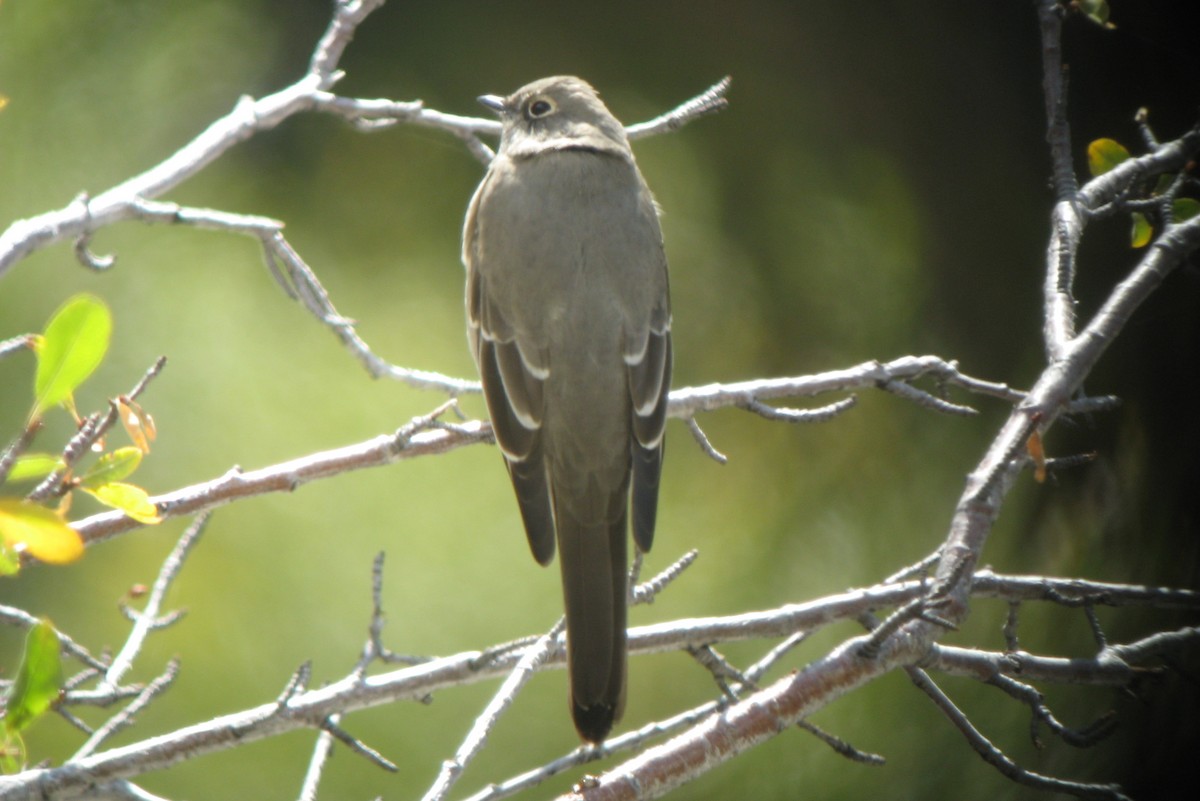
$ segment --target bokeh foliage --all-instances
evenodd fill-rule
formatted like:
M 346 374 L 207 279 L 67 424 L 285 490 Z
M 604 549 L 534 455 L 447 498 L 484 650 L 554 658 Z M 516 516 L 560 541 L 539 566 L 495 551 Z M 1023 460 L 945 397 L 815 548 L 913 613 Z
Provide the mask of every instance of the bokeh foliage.
M 445 112 L 477 113 L 473 98 L 558 72 L 587 77 L 627 123 L 651 117 L 730 73 L 735 81 L 728 112 L 635 147 L 662 208 L 673 285 L 678 385 L 817 371 L 924 351 L 959 360 L 968 373 L 1023 386 L 1041 362 L 1039 292 L 1050 202 L 1036 23 L 1030 3 L 616 2 L 589 6 L 536 3 L 390 3 L 361 29 L 344 60 L 343 94 L 422 99 Z M 481 447 L 323 482 L 220 510 L 172 596 L 188 618 L 151 639 L 140 666 L 148 677 L 173 653 L 184 657 L 179 683 L 120 743 L 274 698 L 295 665 L 313 658 L 317 678 L 340 676 L 354 662 L 366 630 L 371 556 L 386 549 L 387 642 L 398 651 L 447 654 L 546 629 L 560 613 L 557 570 L 539 570 L 529 557 L 498 454 Z M 85 409 L 129 388 L 160 353 L 170 362 L 142 400 L 159 424 L 154 456 L 137 475 L 156 492 L 388 432 L 442 399 L 375 381 L 271 281 L 250 239 L 129 223 L 99 233 L 92 248 L 118 255 L 111 272 L 88 273 L 64 245 L 34 254 L 0 281 L 0 337 L 36 330 L 67 296 L 85 290 L 106 299 L 116 319 L 110 355 L 76 400 Z M 962 481 L 1006 410 L 984 400 L 977 419 L 947 418 L 874 393 L 849 414 L 823 426 L 787 427 L 728 410 L 700 420 L 731 463 L 717 467 L 674 422 L 652 570 L 697 546 L 700 562 L 652 607 L 633 610 L 633 623 L 774 606 L 868 583 L 925 554 L 941 540 Z M 318 0 L 93 0 L 62 3 L 7 0 L 0 12 L 0 226 L 99 191 L 163 159 L 246 94 L 259 96 L 299 77 L 329 10 Z M 298 118 L 239 147 L 167 199 L 275 217 L 376 352 L 399 364 L 471 376 L 462 328 L 460 219 L 482 168 L 448 136 L 400 126 L 367 136 L 320 117 Z M 1099 462 L 1050 486 L 1025 483 L 1012 495 L 984 559 L 1000 570 L 1197 586 L 1196 502 L 1183 477 L 1198 474 L 1196 415 L 1178 389 L 1198 376 L 1195 268 L 1173 275 L 1087 386 L 1128 399 L 1122 411 L 1054 430 L 1051 454 L 1099 449 Z M 899 675 L 824 709 L 815 722 L 890 761 L 883 769 L 849 765 L 803 733 L 788 734 L 681 791 L 678 798 L 762 797 L 953 797 L 970 785 L 989 797 L 1024 797 L 979 761 Z M 1164 139 L 1192 124 L 1200 75 L 1185 4 L 1112 2 L 1116 32 L 1077 20 L 1066 31 L 1077 158 L 1100 135 L 1134 143 L 1133 110 L 1145 104 Z M 1129 722 L 1112 742 L 1082 753 L 1056 743 L 1041 756 L 1028 744 L 1027 711 L 980 686 L 951 683 L 948 688 L 994 739 L 1025 764 L 1086 779 L 1117 779 L 1153 798 L 1152 774 L 1182 769 L 1186 730 L 1150 755 L 1141 732 L 1165 715 L 1160 694 L 1143 707 L 1097 691 L 1060 693 L 1066 720 L 1080 724 L 1116 703 Z M 148 582 L 184 523 L 175 521 L 103 544 L 71 567 L 34 570 L 0 586 L 0 598 L 45 616 L 94 648 L 119 641 L 128 627 L 114 607 L 131 583 Z M 410 797 L 424 789 L 493 688 L 489 684 L 351 717 L 346 725 L 402 767 L 391 777 L 344 753 L 329 767 L 325 797 Z M 174 797 L 218 797 L 213 776 L 235 777 L 244 797 L 292 797 L 313 738 L 303 734 L 209 758 L 143 780 L 147 788 Z M 573 746 L 561 672 L 536 678 L 466 782 L 497 779 Z M 628 727 L 712 695 L 711 682 L 681 654 L 633 660 Z M 1090 233 L 1079 290 L 1085 312 L 1133 259 L 1124 223 Z M 1091 649 L 1082 617 L 1052 611 L 1027 616 L 1027 648 Z M 0 361 L 0 431 L 15 436 L 27 411 L 30 359 Z M 79 734 L 52 718 L 25 737 L 31 753 L 59 761 L 79 743 Z M 981 603 L 958 641 L 999 647 L 1004 610 Z M 0 630 L 0 669 L 12 671 L 24 635 Z M 1107 612 L 1113 638 L 1141 632 L 1132 614 Z M 799 651 L 791 668 L 853 631 L 839 629 Z M 42 445 L 69 432 L 51 425 Z

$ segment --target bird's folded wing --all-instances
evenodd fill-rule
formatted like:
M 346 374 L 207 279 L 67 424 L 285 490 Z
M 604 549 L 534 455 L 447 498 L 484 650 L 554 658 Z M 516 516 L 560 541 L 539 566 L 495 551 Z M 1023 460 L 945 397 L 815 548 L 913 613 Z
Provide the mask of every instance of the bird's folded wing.
M 663 444 L 672 362 L 669 307 L 665 302 L 654 310 L 648 328 L 628 338 L 624 359 L 626 364 L 633 411 L 632 427 L 633 431 L 632 455 L 633 467 L 632 510 L 634 539 L 641 551 L 648 551 L 652 545 L 663 452 Z
M 531 550 L 538 563 L 548 564 L 555 552 L 554 522 L 541 447 L 541 427 L 543 415 L 543 389 L 549 371 L 545 364 L 536 362 L 523 353 L 513 331 L 488 295 L 484 279 L 474 270 L 468 276 L 468 318 L 471 343 L 480 372 L 486 401 L 497 442 L 505 457 L 517 497 Z

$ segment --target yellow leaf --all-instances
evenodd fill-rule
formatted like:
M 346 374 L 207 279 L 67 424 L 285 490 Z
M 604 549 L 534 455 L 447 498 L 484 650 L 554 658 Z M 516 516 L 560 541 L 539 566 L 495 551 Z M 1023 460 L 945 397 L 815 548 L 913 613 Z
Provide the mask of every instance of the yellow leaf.
M 0 536 L 12 549 L 26 552 L 43 562 L 57 564 L 67 563 L 77 559 L 84 553 L 84 545 L 77 532 L 70 528 L 58 514 L 51 510 L 13 498 L 0 499 Z
M 1141 248 L 1146 246 L 1151 241 L 1153 233 L 1153 228 L 1145 215 L 1139 212 L 1132 213 L 1131 246 L 1134 248 Z
M 1129 151 L 1122 145 L 1114 140 L 1107 138 L 1101 138 L 1089 143 L 1087 150 L 1087 157 L 1089 170 L 1093 176 L 1098 176 L 1108 172 L 1121 163 L 1131 157 Z
M 120 510 L 133 519 L 144 524 L 156 524 L 162 521 L 157 509 L 149 499 L 148 493 L 142 487 L 122 482 L 111 482 L 91 487 L 81 486 L 80 488 L 104 504 Z

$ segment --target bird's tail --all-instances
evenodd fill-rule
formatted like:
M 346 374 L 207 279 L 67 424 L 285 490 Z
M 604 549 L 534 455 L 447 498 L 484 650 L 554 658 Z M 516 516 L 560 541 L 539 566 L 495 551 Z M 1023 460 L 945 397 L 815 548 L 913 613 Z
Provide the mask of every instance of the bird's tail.
M 572 714 L 577 731 L 586 742 L 601 743 L 622 714 L 625 698 L 626 673 L 627 565 L 627 512 L 623 502 L 614 513 L 615 520 L 589 524 L 579 521 L 566 504 L 555 503 L 555 514 L 564 592 Z

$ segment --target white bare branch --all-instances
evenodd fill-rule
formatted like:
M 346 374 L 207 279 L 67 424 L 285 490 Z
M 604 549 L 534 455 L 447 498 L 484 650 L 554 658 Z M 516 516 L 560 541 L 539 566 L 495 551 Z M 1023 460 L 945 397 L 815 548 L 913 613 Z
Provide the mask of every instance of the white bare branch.
M 434 692 L 512 674 L 529 652 L 544 648 L 536 637 L 528 647 L 494 649 L 464 652 L 373 676 L 362 676 L 357 668 L 341 680 L 312 691 L 298 684 L 274 701 L 123 746 L 73 759 L 57 767 L 40 767 L 0 778 L 0 799 L 40 799 L 73 796 L 85 787 L 126 779 L 166 767 L 178 761 L 236 747 L 299 729 L 322 729 L 331 716 L 405 700 L 417 702 Z M 862 659 L 855 650 L 866 638 L 852 638 L 824 658 L 731 705 L 721 703 L 687 719 L 696 723 L 675 739 L 647 751 L 602 777 L 594 790 L 639 780 L 652 795 L 687 778 L 683 775 L 642 769 L 671 753 L 689 765 L 706 748 L 714 759 L 725 755 L 707 736 L 719 729 L 720 741 L 739 751 L 785 728 L 799 707 L 806 715 L 886 671 L 888 661 Z M 857 590 L 810 602 L 742 615 L 677 621 L 630 629 L 629 652 L 635 655 L 738 640 L 784 638 L 842 621 L 850 621 L 871 610 L 901 604 L 920 597 L 926 588 L 918 581 Z M 1129 667 L 1156 656 L 1161 645 L 1142 642 L 1107 647 L 1092 659 L 1059 660 L 1022 654 L 1015 660 L 1004 654 L 978 655 L 970 651 L 941 646 L 928 652 L 924 668 L 974 676 L 987 661 L 1003 675 L 1023 675 L 1027 668 L 1072 683 L 1106 686 L 1116 683 L 1114 661 L 1123 653 Z M 1090 594 L 1100 603 L 1164 604 L 1200 610 L 1200 594 L 1187 591 L 1045 578 L 1042 599 L 1048 602 Z M 981 574 L 979 583 L 989 597 L 1033 599 L 1028 577 L 1009 577 L 990 573 Z M 536 669 L 563 668 L 565 645 L 560 633 Z M 1175 644 L 1200 642 L 1200 629 L 1177 631 Z M 766 665 L 775 662 L 782 650 L 767 650 Z M 899 660 L 901 652 L 894 649 L 888 660 Z M 715 709 L 723 709 L 721 716 L 705 716 Z M 794 693 L 797 681 L 808 692 Z M 752 679 L 761 674 L 753 669 L 746 674 Z
M 290 492 L 310 481 L 329 478 L 360 469 L 385 466 L 401 460 L 448 452 L 463 446 L 493 441 L 489 423 L 477 419 L 457 424 L 444 423 L 439 418 L 453 404 L 451 400 L 427 415 L 417 417 L 394 433 L 377 436 L 363 442 L 308 455 L 248 472 L 236 466 L 218 478 L 151 497 L 162 519 L 193 515 L 239 500 L 277 492 Z M 1025 394 L 1001 384 L 983 381 L 962 373 L 955 364 L 934 356 L 905 356 L 886 363 L 871 361 L 846 369 L 806 376 L 767 379 L 675 389 L 670 394 L 668 415 L 686 419 L 695 427 L 694 414 L 726 408 L 741 408 L 762 415 L 765 401 L 879 387 L 933 409 L 945 410 L 922 399 L 935 397 L 919 389 L 903 395 L 894 389 L 927 376 L 939 385 L 956 386 L 971 392 L 1011 401 L 1024 399 Z M 117 509 L 93 515 L 71 524 L 88 545 L 144 526 Z M 425 373 L 412 380 L 438 382 L 443 389 L 452 382 L 466 390 L 477 383 Z M 794 416 L 777 413 L 770 419 L 795 420 Z

